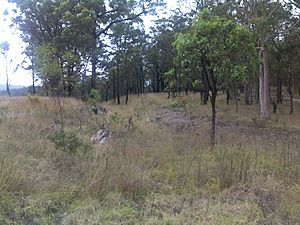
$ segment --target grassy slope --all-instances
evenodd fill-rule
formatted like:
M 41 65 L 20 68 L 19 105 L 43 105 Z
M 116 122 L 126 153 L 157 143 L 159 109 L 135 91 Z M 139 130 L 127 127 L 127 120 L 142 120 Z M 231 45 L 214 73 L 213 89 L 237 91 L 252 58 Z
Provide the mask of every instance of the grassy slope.
M 238 224 L 300 224 L 300 158 L 299 154 L 300 128 L 299 103 L 295 103 L 295 115 L 288 115 L 288 102 L 279 107 L 279 113 L 267 121 L 261 121 L 254 106 L 240 106 L 239 113 L 235 113 L 234 105 L 227 106 L 221 98 L 218 103 L 217 124 L 217 145 L 213 153 L 208 147 L 210 106 L 201 106 L 197 95 L 170 100 L 163 95 L 149 95 L 142 97 L 132 97 L 128 106 L 116 106 L 111 103 L 103 104 L 108 112 L 106 116 L 112 136 L 108 144 L 103 146 L 92 145 L 89 140 L 92 134 L 98 130 L 104 120 L 103 115 L 91 115 L 85 108 L 83 103 L 72 99 L 63 99 L 63 114 L 66 133 L 72 132 L 83 144 L 79 146 L 76 153 L 71 154 L 58 148 L 47 138 L 60 128 L 58 110 L 58 102 L 52 99 L 36 97 L 1 98 L 0 106 L 0 224 Z M 133 117 L 134 125 L 128 132 L 122 132 L 127 125 L 129 117 Z

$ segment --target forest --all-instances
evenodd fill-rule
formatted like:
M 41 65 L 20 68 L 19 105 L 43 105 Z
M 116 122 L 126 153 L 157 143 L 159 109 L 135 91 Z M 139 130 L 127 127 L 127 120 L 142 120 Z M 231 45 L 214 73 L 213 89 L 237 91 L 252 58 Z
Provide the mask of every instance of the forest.
M 1 55 L 6 61 L 6 87 L 9 97 L 0 97 L 0 224 L 241 224 L 300 224 L 300 4 L 299 0 L 241 0 L 178 0 L 176 9 L 167 10 L 167 1 L 158 0 L 8 0 L 15 8 L 4 13 L 11 18 L 11 28 L 16 29 L 25 46 L 24 59 L 15 69 L 21 67 L 31 73 L 32 82 L 27 96 L 11 97 L 8 71 L 10 44 L 8 40 L 0 44 Z

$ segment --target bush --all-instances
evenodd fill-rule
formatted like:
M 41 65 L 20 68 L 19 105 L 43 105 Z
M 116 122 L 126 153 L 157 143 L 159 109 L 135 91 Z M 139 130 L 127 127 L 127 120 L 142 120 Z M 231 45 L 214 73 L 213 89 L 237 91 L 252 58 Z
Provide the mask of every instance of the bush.
M 85 153 L 86 151 L 91 147 L 82 141 L 75 133 L 71 132 L 67 133 L 62 130 L 61 130 L 53 133 L 48 136 L 48 139 L 55 144 L 56 148 L 60 149 L 65 152 L 72 154 L 73 154 L 77 153 L 80 148 L 84 150 Z
M 91 89 L 90 97 L 88 101 L 88 103 L 92 106 L 96 106 L 100 101 L 101 103 L 101 96 L 100 92 L 96 89 Z
M 175 100 L 170 103 L 172 109 L 181 108 L 185 108 L 185 102 L 183 101 L 179 102 Z
M 119 123 L 121 119 L 121 115 L 119 113 L 115 112 L 110 116 L 110 122 L 113 124 L 118 124 Z

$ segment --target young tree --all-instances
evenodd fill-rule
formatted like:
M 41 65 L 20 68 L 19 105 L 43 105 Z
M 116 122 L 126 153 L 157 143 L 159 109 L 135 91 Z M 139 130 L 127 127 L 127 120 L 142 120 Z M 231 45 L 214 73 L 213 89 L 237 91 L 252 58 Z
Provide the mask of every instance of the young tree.
M 10 86 L 9 81 L 8 66 L 9 68 L 8 56 L 8 52 L 10 48 L 10 44 L 6 41 L 0 44 L 0 49 L 1 53 L 3 56 L 5 60 L 5 68 L 6 82 L 6 86 L 7 92 L 9 96 L 10 98 L 11 96 L 11 95 L 9 87 Z
M 216 102 L 217 92 L 224 86 L 231 86 L 230 84 L 238 82 L 244 78 L 246 73 L 252 69 L 256 60 L 255 50 L 252 33 L 247 28 L 227 19 L 216 16 L 214 16 L 210 10 L 204 10 L 203 12 L 199 13 L 194 21 L 190 31 L 184 34 L 179 34 L 174 44 L 175 45 L 179 55 L 182 55 L 192 61 L 197 61 L 203 70 L 204 75 L 210 91 L 211 106 L 212 110 L 211 125 L 211 131 L 210 135 L 211 139 L 211 146 L 214 147 L 215 141 L 216 111 Z

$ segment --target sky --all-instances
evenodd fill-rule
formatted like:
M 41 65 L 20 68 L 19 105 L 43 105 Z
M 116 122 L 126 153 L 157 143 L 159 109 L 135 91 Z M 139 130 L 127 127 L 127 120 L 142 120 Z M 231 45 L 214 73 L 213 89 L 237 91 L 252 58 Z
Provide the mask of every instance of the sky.
M 10 84 L 13 85 L 30 86 L 32 83 L 31 75 L 31 71 L 27 71 L 19 67 L 19 69 L 14 73 L 13 71 L 15 67 L 23 61 L 25 57 L 22 53 L 24 50 L 24 45 L 19 37 L 18 31 L 10 28 L 9 26 L 11 22 L 10 18 L 6 18 L 3 14 L 5 9 L 11 9 L 14 7 L 5 0 L 0 0 L 0 43 L 7 41 L 10 43 L 10 49 L 8 53 L 8 58 L 12 60 L 12 63 L 9 63 L 8 69 Z M 5 61 L 2 55 L 0 55 L 0 84 L 6 84 L 5 65 Z M 168 9 L 171 10 L 176 8 L 176 0 L 166 0 Z M 151 17 L 144 17 L 145 23 L 150 26 Z

